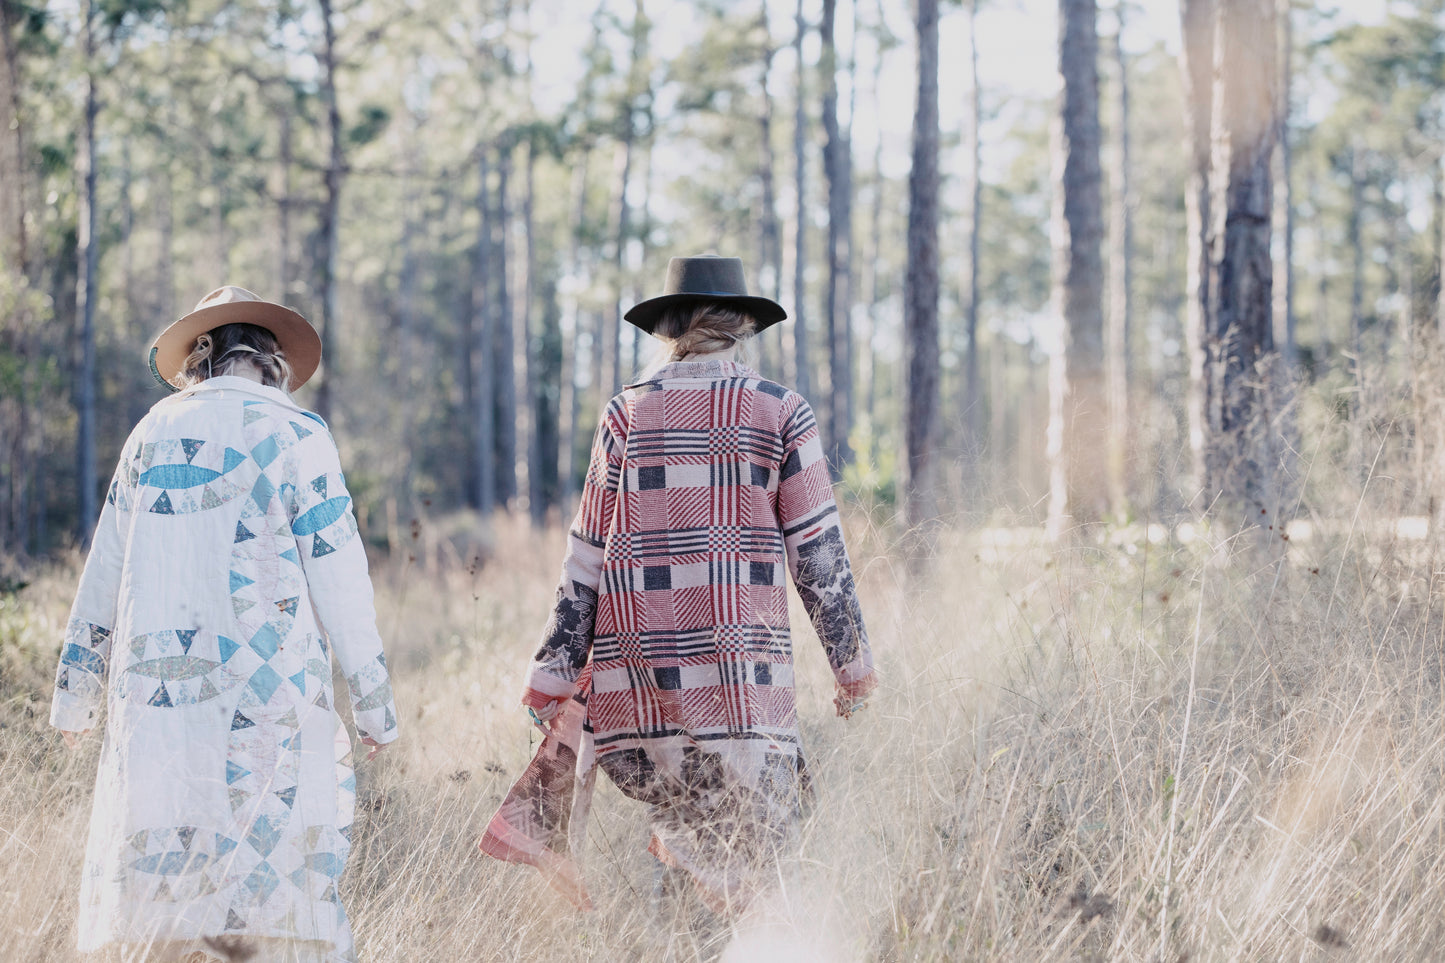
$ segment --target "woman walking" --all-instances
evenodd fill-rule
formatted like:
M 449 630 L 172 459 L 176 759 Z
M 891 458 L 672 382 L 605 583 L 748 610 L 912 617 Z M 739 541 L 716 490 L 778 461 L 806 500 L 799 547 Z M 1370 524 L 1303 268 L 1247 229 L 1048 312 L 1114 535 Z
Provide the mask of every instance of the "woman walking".
M 847 718 L 877 684 L 813 412 L 800 395 L 764 379 L 734 358 L 739 343 L 787 316 L 776 302 L 747 294 L 738 258 L 696 257 L 671 259 L 664 295 L 634 305 L 625 318 L 664 342 L 669 362 L 613 398 L 601 418 L 553 614 L 527 676 L 523 701 L 535 718 L 551 724 L 541 749 L 490 824 L 481 848 L 502 859 L 531 863 L 580 905 L 588 904 L 576 865 L 596 765 L 628 796 L 649 805 L 650 851 L 664 865 L 684 874 L 713 912 L 733 917 L 759 893 L 773 858 L 785 847 L 809 789 L 794 700 L 785 572 L 796 584 L 835 674 L 837 713 Z
M 334 444 L 322 419 L 298 407 L 287 394 L 304 384 L 320 363 L 320 338 L 300 314 L 231 285 L 214 291 L 159 336 L 149 354 L 153 374 L 178 393 L 157 403 L 134 430 L 122 451 L 73 606 L 56 682 L 51 719 L 72 746 L 103 719 L 104 737 L 81 887 L 80 950 L 118 947 L 122 959 L 315 963 L 356 959 L 338 885 L 348 852 L 354 790 L 349 739 L 337 715 L 332 687 L 332 653 L 347 679 L 358 736 L 375 751 L 398 736 L 389 678 L 374 615 L 367 565 Z

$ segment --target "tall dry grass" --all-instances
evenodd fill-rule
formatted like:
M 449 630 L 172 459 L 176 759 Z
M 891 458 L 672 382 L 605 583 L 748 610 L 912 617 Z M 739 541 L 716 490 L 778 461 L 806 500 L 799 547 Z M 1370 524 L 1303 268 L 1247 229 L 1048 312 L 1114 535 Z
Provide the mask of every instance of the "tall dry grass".
M 1068 550 L 1048 547 L 1033 528 L 945 534 L 926 578 L 905 576 L 885 529 L 854 518 L 852 548 L 867 616 L 886 684 L 867 710 L 846 723 L 831 715 L 831 676 L 800 610 L 794 613 L 801 721 L 819 796 L 775 900 L 738 932 L 726 960 L 1087 960 L 1434 959 L 1445 942 L 1445 707 L 1441 588 L 1427 540 L 1396 520 L 1407 507 L 1397 483 L 1318 454 L 1307 483 L 1346 494 L 1293 529 L 1286 562 L 1254 568 L 1228 537 L 1199 526 L 1136 525 Z M 374 574 L 402 712 L 403 740 L 361 769 L 358 829 L 345 893 L 364 960 L 687 960 L 688 946 L 649 915 L 653 875 L 640 808 L 602 785 L 594 809 L 586 871 L 598 910 L 579 916 L 543 887 L 535 872 L 478 857 L 474 844 L 500 797 L 528 759 L 536 736 L 515 704 L 522 672 L 551 601 L 563 539 L 505 521 L 489 536 L 485 563 L 442 562 L 430 547 L 381 563 Z M 46 569 L 0 607 L 0 961 L 73 960 L 74 902 L 96 747 L 71 755 L 44 726 L 50 670 L 75 574 L 74 564 Z M 1325 411 L 1301 414 L 1310 430 L 1336 431 Z

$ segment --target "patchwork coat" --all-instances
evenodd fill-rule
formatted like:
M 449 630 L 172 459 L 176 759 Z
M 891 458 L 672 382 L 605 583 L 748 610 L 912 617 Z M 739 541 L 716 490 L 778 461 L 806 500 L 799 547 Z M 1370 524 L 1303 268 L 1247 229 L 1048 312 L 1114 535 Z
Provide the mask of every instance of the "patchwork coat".
M 749 896 L 750 875 L 785 841 L 808 789 L 796 712 L 785 578 L 793 578 L 845 699 L 860 699 L 875 686 L 872 658 L 813 412 L 801 396 L 732 361 L 671 363 L 611 401 L 600 423 L 551 621 L 529 671 L 523 702 L 538 709 L 556 699 L 566 702 L 530 768 L 506 797 L 481 846 L 495 857 L 549 867 L 561 853 L 578 852 L 596 764 L 627 795 L 650 805 L 652 850 L 661 861 L 688 870 L 715 908 L 740 906 Z
M 157 403 L 135 429 L 123 449 L 71 613 L 54 691 L 51 724 L 68 731 L 88 730 L 104 720 L 104 736 L 81 889 L 80 948 L 228 935 L 326 942 L 337 960 L 355 959 L 337 884 L 347 857 L 355 787 L 348 735 L 337 714 L 332 679 L 333 653 L 346 677 L 358 733 L 382 744 L 397 737 L 396 713 L 374 612 L 366 561 L 335 447 L 325 425 L 280 391 L 237 377 L 216 377 Z

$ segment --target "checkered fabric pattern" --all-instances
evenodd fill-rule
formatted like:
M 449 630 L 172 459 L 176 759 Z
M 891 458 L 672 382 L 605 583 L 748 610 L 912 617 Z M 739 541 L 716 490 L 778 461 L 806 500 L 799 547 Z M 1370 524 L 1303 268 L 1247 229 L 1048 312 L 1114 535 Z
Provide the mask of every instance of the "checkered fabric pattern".
M 534 707 L 574 698 L 587 708 L 579 716 L 589 738 L 577 754 L 579 771 L 595 762 L 626 794 L 653 805 L 654 851 L 666 862 L 685 867 L 721 902 L 733 898 L 736 855 L 780 836 L 796 814 L 806 780 L 798 736 L 785 575 L 793 578 L 839 683 L 846 693 L 860 698 L 874 687 L 872 661 L 813 411 L 801 396 L 736 363 L 676 362 L 612 399 L 600 423 L 551 621 L 529 672 L 523 702 Z M 721 840 L 716 830 L 723 810 L 737 831 Z M 511 827 L 546 838 L 558 831 L 550 826 Z

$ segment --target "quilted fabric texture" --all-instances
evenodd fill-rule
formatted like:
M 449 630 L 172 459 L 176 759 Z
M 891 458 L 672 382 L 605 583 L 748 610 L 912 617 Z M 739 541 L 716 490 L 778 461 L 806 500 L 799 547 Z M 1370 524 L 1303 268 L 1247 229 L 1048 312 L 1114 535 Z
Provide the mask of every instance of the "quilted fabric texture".
M 731 361 L 669 363 L 648 382 L 629 387 L 609 404 L 598 431 L 553 613 L 528 675 L 524 703 L 539 708 L 554 699 L 571 700 L 586 711 L 567 711 L 497 816 L 489 853 L 534 863 L 542 846 L 559 851 L 577 847 L 594 761 L 624 793 L 651 806 L 654 855 L 691 872 L 716 907 L 745 901 L 749 877 L 785 839 L 807 791 L 806 768 L 799 743 L 785 577 L 795 581 L 840 686 L 860 697 L 874 686 L 872 660 L 814 415 L 802 397 Z
M 354 718 L 361 734 L 383 744 L 397 736 L 396 713 L 374 613 L 367 565 L 334 443 L 322 420 L 297 407 L 282 392 L 236 377 L 216 377 L 157 404 L 135 429 L 123 450 L 74 603 L 57 675 L 50 721 L 59 728 L 78 732 L 104 722 L 104 739 L 81 890 L 80 950 L 112 944 L 227 936 L 323 941 L 340 961 L 355 958 L 337 885 L 347 857 L 355 786 L 348 738 L 337 714 L 332 686 L 333 652 L 349 683 Z

